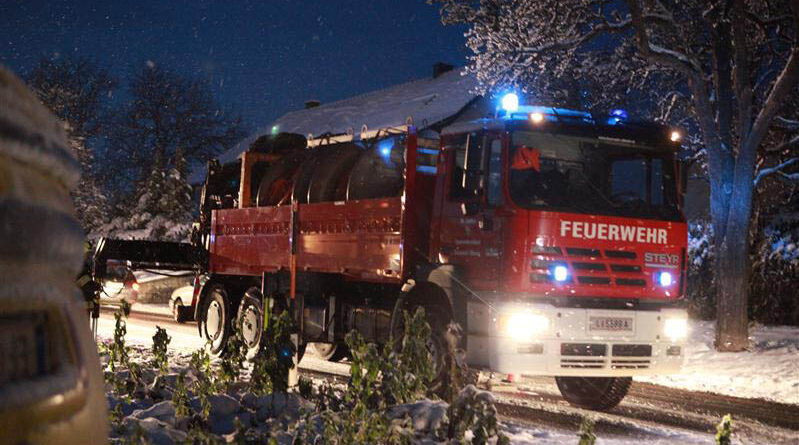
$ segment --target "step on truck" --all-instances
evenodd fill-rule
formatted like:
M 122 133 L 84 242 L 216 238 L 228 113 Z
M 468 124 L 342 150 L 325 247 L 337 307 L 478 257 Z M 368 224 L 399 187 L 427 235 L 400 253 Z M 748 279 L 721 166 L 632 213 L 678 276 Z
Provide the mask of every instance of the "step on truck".
M 324 343 L 333 351 L 344 347 L 344 336 L 355 329 L 371 342 L 384 343 L 402 329 L 402 312 L 424 307 L 433 332 L 429 348 L 437 370 L 436 385 L 446 385 L 447 329 L 453 321 L 461 327 L 460 345 L 470 366 L 517 376 L 532 375 L 554 376 L 564 398 L 574 405 L 599 410 L 615 407 L 628 391 L 633 376 L 676 373 L 681 367 L 687 330 L 687 312 L 679 308 L 685 285 L 686 227 L 682 210 L 685 174 L 678 159 L 680 130 L 656 124 L 629 120 L 620 110 L 606 116 L 556 108 L 518 105 L 510 97 L 493 117 L 453 123 L 431 137 L 407 125 L 356 134 L 332 135 L 311 139 L 289 134 L 263 136 L 232 166 L 210 162 L 191 262 L 199 270 L 192 305 L 199 332 L 218 354 L 238 328 L 252 356 L 263 336 L 264 311 L 290 310 L 299 329 L 300 352 L 308 342 Z

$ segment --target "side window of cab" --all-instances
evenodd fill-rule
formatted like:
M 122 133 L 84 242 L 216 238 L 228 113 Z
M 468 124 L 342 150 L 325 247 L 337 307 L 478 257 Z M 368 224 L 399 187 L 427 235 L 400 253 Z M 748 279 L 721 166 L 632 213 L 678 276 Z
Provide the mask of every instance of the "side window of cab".
M 476 199 L 482 186 L 483 146 L 483 134 L 475 132 L 463 135 L 455 136 L 448 145 L 452 152 L 450 160 L 451 164 L 450 188 L 450 199 L 454 201 L 467 201 Z

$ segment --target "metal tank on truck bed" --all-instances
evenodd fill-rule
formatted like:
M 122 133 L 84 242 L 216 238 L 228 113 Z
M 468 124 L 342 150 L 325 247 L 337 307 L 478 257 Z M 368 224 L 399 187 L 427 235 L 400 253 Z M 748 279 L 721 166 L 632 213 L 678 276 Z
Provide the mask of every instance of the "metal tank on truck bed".
M 656 124 L 630 121 L 622 112 L 600 117 L 563 109 L 522 106 L 509 100 L 494 118 L 454 123 L 441 131 L 440 139 L 421 138 L 412 125 L 295 141 L 282 147 L 245 153 L 240 164 L 240 179 L 222 205 L 209 212 L 201 244 L 207 247 L 206 270 L 194 293 L 200 332 L 220 352 L 234 329 L 240 329 L 250 350 L 259 347 L 264 308 L 291 309 L 300 329 L 300 342 L 325 342 L 336 348 L 349 330 L 358 329 L 369 341 L 382 342 L 401 330 L 401 311 L 424 306 L 433 330 L 431 354 L 439 371 L 435 385 L 446 385 L 447 323 L 458 322 L 465 332 L 462 342 L 469 364 L 507 373 L 555 376 L 565 398 L 576 405 L 598 409 L 614 407 L 626 394 L 633 375 L 670 373 L 680 369 L 687 326 L 686 312 L 674 307 L 684 293 L 686 229 L 681 208 L 684 176 L 677 160 L 680 131 Z

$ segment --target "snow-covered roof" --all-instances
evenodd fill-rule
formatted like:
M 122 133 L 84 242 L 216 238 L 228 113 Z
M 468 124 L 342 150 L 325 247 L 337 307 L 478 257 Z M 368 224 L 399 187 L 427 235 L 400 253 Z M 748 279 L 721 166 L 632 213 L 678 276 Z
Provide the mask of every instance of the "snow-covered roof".
M 416 80 L 311 108 L 289 112 L 270 124 L 261 128 L 218 157 L 221 163 L 227 163 L 235 160 L 260 136 L 272 132 L 273 127 L 277 125 L 277 131 L 317 136 L 327 133 L 334 134 L 343 134 L 349 132 L 359 133 L 365 124 L 369 130 L 405 125 L 410 120 L 420 130 L 434 125 L 455 115 L 478 96 L 472 92 L 478 81 L 471 75 L 463 76 L 457 68 L 437 76 Z M 204 181 L 205 166 L 192 172 L 190 183 L 195 184 Z

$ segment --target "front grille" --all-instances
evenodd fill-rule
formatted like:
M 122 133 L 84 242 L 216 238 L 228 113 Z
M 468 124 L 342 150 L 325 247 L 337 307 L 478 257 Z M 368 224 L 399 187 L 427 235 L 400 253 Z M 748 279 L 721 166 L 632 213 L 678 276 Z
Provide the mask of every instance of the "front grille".
M 605 254 L 608 258 L 633 259 L 638 258 L 635 252 L 624 251 L 610 250 L 605 250 Z
M 532 248 L 532 253 L 537 254 L 561 255 L 562 255 L 562 251 L 559 247 L 547 246 L 542 246 L 534 245 Z
M 611 368 L 616 369 L 646 369 L 650 367 L 651 361 L 647 359 L 613 359 L 611 362 Z
M 637 265 L 629 265 L 613 264 L 610 266 L 612 271 L 617 272 L 628 272 L 632 273 L 641 272 L 641 267 Z
M 561 343 L 561 355 L 566 356 L 605 356 L 607 353 L 607 345 L 603 344 L 577 343 Z
M 567 254 L 571 256 L 583 256 L 598 257 L 601 255 L 599 249 L 581 248 L 566 248 Z
M 601 263 L 578 262 L 574 262 L 572 265 L 574 269 L 579 270 L 586 270 L 605 271 L 606 269 L 605 265 Z
M 552 266 L 553 266 L 559 263 L 553 261 L 544 260 L 536 259 L 531 262 L 531 264 L 532 268 L 537 269 L 547 269 Z
M 578 276 L 577 281 L 581 284 L 604 285 L 610 284 L 610 278 L 606 277 L 600 277 Z
M 561 359 L 561 368 L 570 368 L 593 369 L 601 369 L 605 367 L 604 359 Z
M 615 283 L 621 286 L 635 286 L 642 287 L 646 285 L 646 281 L 643 279 L 635 279 L 621 278 L 617 278 Z
M 612 353 L 614 357 L 651 357 L 652 353 L 652 346 L 644 344 L 617 344 L 612 346 Z

